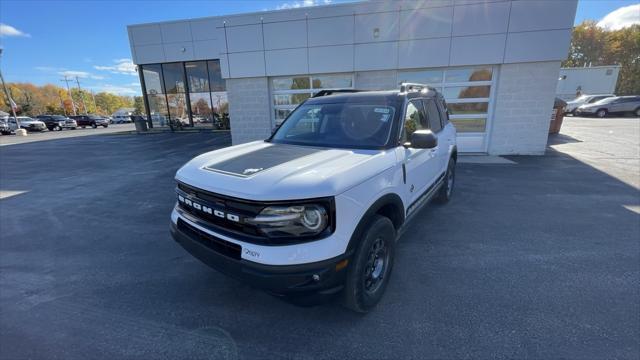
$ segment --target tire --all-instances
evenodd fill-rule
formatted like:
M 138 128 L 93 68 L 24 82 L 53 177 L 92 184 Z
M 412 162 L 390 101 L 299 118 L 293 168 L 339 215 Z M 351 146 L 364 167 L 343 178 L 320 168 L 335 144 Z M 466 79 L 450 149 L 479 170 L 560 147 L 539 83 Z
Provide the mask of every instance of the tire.
M 107 128 L 109 126 L 107 125 L 103 125 L 104 128 Z
M 62 131 L 63 130 L 62 127 L 58 126 L 57 126 L 53 129 L 56 131 Z
M 75 127 L 71 127 L 70 130 L 75 130 L 78 128 Z
M 606 109 L 600 109 L 596 112 L 596 116 L 599 118 L 604 118 L 606 117 L 608 113 Z
M 640 117 L 640 107 L 636 109 L 635 109 L 634 113 L 636 117 Z
M 85 129 L 87 127 L 85 126 L 81 126 L 82 129 Z
M 442 185 L 438 194 L 435 198 L 436 203 L 444 204 L 450 201 L 454 187 L 455 183 L 455 168 L 456 162 L 452 157 L 448 162 L 447 172 L 445 173 L 444 184 Z
M 392 268 L 395 253 L 396 231 L 390 219 L 380 215 L 375 215 L 371 220 L 367 230 L 362 236 L 356 252 L 352 258 L 346 277 L 344 293 L 344 306 L 356 312 L 365 313 L 371 310 L 381 299 L 388 283 Z
M 97 125 L 94 123 L 92 123 L 91 126 L 94 130 L 95 129 L 97 128 Z

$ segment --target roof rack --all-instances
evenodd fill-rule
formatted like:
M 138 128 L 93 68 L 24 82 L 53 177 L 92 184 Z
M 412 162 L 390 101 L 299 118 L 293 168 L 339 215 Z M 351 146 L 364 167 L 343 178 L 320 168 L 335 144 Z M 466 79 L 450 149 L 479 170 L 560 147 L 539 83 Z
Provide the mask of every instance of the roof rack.
M 430 86 L 424 84 L 414 83 L 401 83 L 400 86 L 400 92 L 404 92 L 419 91 L 429 90 L 436 91 L 436 89 Z
M 312 97 L 314 98 L 319 97 L 331 95 L 337 93 L 351 93 L 360 92 L 364 90 L 352 89 L 323 89 L 325 90 L 321 90 L 313 95 Z

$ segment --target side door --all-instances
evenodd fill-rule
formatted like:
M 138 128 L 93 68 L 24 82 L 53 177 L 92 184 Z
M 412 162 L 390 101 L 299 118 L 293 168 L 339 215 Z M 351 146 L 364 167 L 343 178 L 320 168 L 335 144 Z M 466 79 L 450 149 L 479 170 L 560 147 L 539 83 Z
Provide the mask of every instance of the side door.
M 444 174 L 447 166 L 449 150 L 450 145 L 453 140 L 453 136 L 445 128 L 441 114 L 437 107 L 435 99 L 425 99 L 424 101 L 425 111 L 430 129 L 438 138 L 438 145 L 436 149 L 436 157 L 439 171 L 438 175 Z
M 419 99 L 415 99 L 408 102 L 405 111 L 403 119 L 403 126 L 400 138 L 400 145 L 404 145 L 400 149 L 403 159 L 403 165 L 405 174 L 405 198 L 410 205 L 414 204 L 427 191 L 429 187 L 435 180 L 438 175 L 438 168 L 439 170 L 437 155 L 438 147 L 431 149 L 420 149 L 412 148 L 410 142 L 412 133 L 418 130 L 428 129 L 428 125 L 424 110 L 423 101 Z
M 608 112 L 611 113 L 616 113 L 620 112 L 625 111 L 624 108 L 625 102 L 624 104 L 625 99 L 623 98 L 618 98 L 616 99 L 608 105 Z

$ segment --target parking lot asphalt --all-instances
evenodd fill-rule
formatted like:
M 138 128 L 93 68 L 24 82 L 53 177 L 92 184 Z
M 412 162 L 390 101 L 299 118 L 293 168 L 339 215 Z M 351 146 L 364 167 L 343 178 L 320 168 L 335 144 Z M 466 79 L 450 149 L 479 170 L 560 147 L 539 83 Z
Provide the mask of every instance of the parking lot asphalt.
M 0 136 L 0 146 L 26 143 L 49 140 L 54 140 L 84 136 L 100 135 L 134 131 L 136 127 L 131 123 L 124 124 L 110 124 L 107 128 L 99 127 L 95 129 L 90 127 L 84 128 L 78 128 L 74 130 L 65 129 L 60 131 L 29 132 L 27 136 L 6 135 Z
M 640 215 L 632 210 L 640 204 L 639 190 L 609 174 L 606 160 L 597 168 L 580 159 L 582 149 L 551 149 L 545 157 L 509 157 L 515 164 L 459 164 L 454 200 L 444 206 L 431 205 L 423 209 L 399 241 L 395 266 L 387 292 L 378 307 L 367 315 L 353 314 L 335 302 L 311 308 L 295 307 L 213 271 L 190 256 L 168 236 L 169 215 L 175 200 L 173 174 L 185 161 L 200 153 L 230 144 L 227 134 L 174 134 L 93 136 L 0 147 L 0 189 L 9 195 L 0 201 L 0 359 L 97 359 L 130 358 L 147 359 L 302 358 L 307 359 L 362 358 L 471 359 L 515 358 L 546 359 L 638 359 L 640 352 Z M 602 131 L 596 126 L 581 125 L 585 134 Z M 640 169 L 627 167 L 630 178 Z M 626 126 L 613 120 L 609 127 Z

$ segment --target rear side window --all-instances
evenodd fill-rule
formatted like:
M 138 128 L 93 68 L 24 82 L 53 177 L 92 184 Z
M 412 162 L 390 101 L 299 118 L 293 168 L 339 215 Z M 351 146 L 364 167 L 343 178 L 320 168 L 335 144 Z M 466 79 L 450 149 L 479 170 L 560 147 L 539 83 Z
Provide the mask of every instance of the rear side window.
M 441 131 L 443 126 L 441 120 L 439 111 L 433 99 L 428 99 L 424 101 L 427 116 L 430 128 L 434 133 Z
M 444 99 L 437 99 L 436 103 L 441 117 L 443 127 L 447 125 L 449 122 L 449 114 L 448 112 L 446 103 Z

